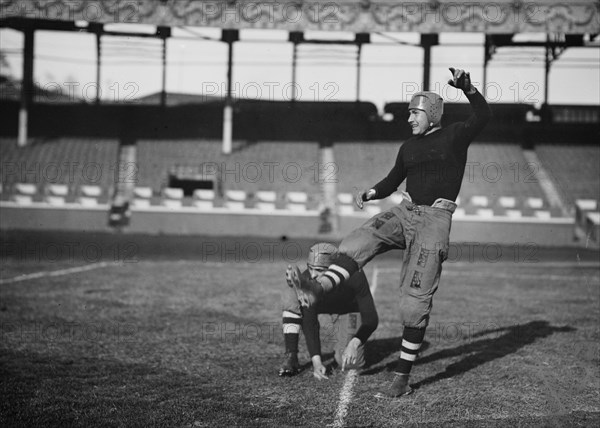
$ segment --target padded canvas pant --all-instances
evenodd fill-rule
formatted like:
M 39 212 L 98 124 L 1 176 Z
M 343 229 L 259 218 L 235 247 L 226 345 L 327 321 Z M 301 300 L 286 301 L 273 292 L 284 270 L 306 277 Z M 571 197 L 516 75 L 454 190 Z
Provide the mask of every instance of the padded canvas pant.
M 404 192 L 404 198 L 400 204 L 394 206 L 387 211 L 377 214 L 345 238 L 340 244 L 339 251 L 353 259 L 358 265 L 359 269 L 377 255 L 393 249 L 405 249 L 403 260 L 400 283 L 400 315 L 403 325 L 416 328 L 423 328 L 427 327 L 432 306 L 432 298 L 438 287 L 443 262 L 448 256 L 451 219 L 456 206 L 454 202 L 440 198 L 431 206 L 415 205 L 408 194 Z

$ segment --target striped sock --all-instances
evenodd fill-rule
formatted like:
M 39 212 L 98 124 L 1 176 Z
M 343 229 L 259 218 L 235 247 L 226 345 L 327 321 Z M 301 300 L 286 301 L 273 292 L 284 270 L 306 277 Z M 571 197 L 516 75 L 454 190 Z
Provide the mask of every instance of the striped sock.
M 400 360 L 399 360 L 396 368 L 396 372 L 402 374 L 409 374 L 416 359 L 419 350 L 423 341 L 425 333 L 425 329 L 419 329 L 405 326 L 404 329 L 401 349 Z
M 357 263 L 351 258 L 343 254 L 339 254 L 335 263 L 329 266 L 328 270 L 324 272 L 319 281 L 325 292 L 329 292 L 334 288 L 340 285 L 344 281 L 349 279 L 359 269 Z
M 283 332 L 284 336 L 285 348 L 286 352 L 298 353 L 299 332 L 300 332 L 302 320 L 302 317 L 299 315 L 289 311 L 283 311 Z

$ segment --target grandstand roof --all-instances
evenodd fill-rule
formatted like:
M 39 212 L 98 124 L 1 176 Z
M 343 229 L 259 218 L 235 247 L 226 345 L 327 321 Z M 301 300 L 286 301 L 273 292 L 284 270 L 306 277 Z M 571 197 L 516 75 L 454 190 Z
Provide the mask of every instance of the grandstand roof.
M 237 28 L 280 29 L 291 31 L 311 30 L 365 32 L 412 32 L 429 33 L 452 32 L 519 33 L 531 32 L 540 33 L 596 34 L 600 32 L 600 3 L 596 0 L 576 0 L 567 2 L 554 0 L 496 0 L 492 2 L 441 0 L 415 0 L 408 2 L 385 0 L 279 0 L 236 0 L 195 1 L 185 0 L 125 0 L 116 2 L 111 0 L 40 0 L 33 2 L 29 0 L 3 0 L 0 6 L 0 19 L 21 18 L 57 21 L 82 21 L 105 23 L 134 23 L 167 26 L 189 26 L 212 27 L 233 29 Z

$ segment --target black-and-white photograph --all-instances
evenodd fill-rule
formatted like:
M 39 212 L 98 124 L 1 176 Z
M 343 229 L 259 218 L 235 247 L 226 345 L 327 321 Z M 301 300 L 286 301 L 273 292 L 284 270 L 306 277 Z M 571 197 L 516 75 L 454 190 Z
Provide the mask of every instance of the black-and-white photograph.
M 599 0 L 333 0 L 0 0 L 0 426 L 11 427 L 590 427 L 600 425 L 600 4 Z

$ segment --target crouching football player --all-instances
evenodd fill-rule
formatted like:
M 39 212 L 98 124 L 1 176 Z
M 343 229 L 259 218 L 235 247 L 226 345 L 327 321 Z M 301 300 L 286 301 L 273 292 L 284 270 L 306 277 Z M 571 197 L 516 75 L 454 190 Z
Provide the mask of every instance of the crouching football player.
M 336 337 L 335 354 L 335 361 L 344 369 L 360 368 L 364 366 L 364 344 L 378 326 L 378 316 L 368 282 L 362 270 L 355 273 L 345 284 L 326 296 L 316 304 L 309 306 L 309 302 L 299 299 L 297 294 L 291 286 L 286 288 L 283 298 L 283 329 L 286 353 L 284 362 L 279 370 L 279 376 L 293 376 L 299 372 L 298 353 L 298 345 L 300 329 L 303 331 L 313 366 L 313 376 L 318 379 L 327 379 L 326 370 L 321 358 L 320 325 L 318 321 L 318 314 L 328 314 L 337 315 L 333 330 Z M 337 255 L 337 249 L 334 245 L 326 243 L 317 243 L 310 248 L 307 263 L 307 270 L 300 274 L 314 279 L 318 278 L 330 266 Z

